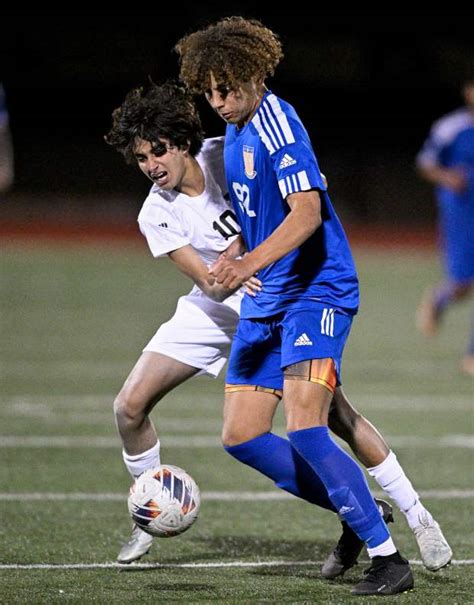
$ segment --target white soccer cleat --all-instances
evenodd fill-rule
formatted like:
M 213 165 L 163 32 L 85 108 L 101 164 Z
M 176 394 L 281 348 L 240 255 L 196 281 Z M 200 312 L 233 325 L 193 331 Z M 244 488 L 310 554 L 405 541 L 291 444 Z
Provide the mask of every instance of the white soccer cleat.
M 126 543 L 122 547 L 117 558 L 118 563 L 127 564 L 139 559 L 144 555 L 148 553 L 153 541 L 153 537 L 142 530 L 134 523 L 130 540 Z
M 424 566 L 431 571 L 436 571 L 444 567 L 450 563 L 453 553 L 442 532 L 438 523 L 428 515 L 423 513 L 419 516 L 420 524 L 413 529 Z

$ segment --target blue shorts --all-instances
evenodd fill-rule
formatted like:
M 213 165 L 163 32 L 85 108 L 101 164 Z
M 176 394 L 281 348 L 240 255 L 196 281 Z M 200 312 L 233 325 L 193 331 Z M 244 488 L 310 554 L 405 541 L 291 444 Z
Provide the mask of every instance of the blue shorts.
M 240 319 L 236 333 L 233 340 L 226 379 L 227 384 L 255 385 L 267 388 L 282 390 L 284 381 L 284 368 L 301 361 L 326 358 L 333 358 L 335 365 L 339 385 L 343 350 L 352 325 L 352 316 L 337 308 L 310 301 L 307 308 L 288 311 L 268 318 L 250 319 Z
M 453 282 L 460 283 L 470 282 L 474 280 L 474 203 L 473 197 L 450 194 L 446 194 L 440 201 L 439 211 L 441 244 L 444 260 L 445 270 L 448 276 Z

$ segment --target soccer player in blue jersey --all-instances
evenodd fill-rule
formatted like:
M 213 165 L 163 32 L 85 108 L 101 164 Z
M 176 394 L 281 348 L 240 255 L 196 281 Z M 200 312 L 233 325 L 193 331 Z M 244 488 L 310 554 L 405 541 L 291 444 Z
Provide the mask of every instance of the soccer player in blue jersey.
M 408 562 L 401 557 L 375 504 L 361 469 L 331 438 L 328 431 L 328 412 L 339 386 L 343 350 L 358 303 L 358 281 L 347 239 L 329 198 L 326 183 L 320 171 L 306 131 L 292 106 L 275 96 L 263 83 L 282 59 L 281 45 L 274 33 L 260 23 L 233 16 L 183 38 L 176 47 L 181 59 L 181 78 L 193 92 L 204 92 L 213 109 L 227 122 L 224 156 L 228 188 L 240 223 L 248 254 L 238 261 L 224 256 L 210 270 L 223 286 L 234 288 L 256 273 L 264 288 L 254 297 L 244 297 L 238 328 L 233 342 L 226 381 L 223 439 L 227 452 L 271 478 L 276 485 L 307 500 L 337 511 L 346 524 L 346 542 L 366 543 L 372 563 L 363 580 L 352 590 L 357 595 L 397 594 L 413 587 L 413 578 Z M 273 415 L 283 392 L 288 440 L 271 433 Z M 324 576 L 333 578 L 355 563 L 341 564 L 334 552 L 327 562 L 330 569 Z M 330 501 L 325 503 L 318 476 L 327 490 Z M 332 573 L 339 563 L 338 573 Z
M 121 107 L 113 112 L 113 126 L 106 138 L 107 142 L 121 153 L 127 161 L 137 164 L 153 185 L 137 219 L 154 257 L 168 255 L 181 271 L 193 279 L 196 285 L 189 294 L 181 298 L 173 318 L 160 327 L 146 347 L 114 402 L 116 423 L 123 443 L 123 460 L 133 478 L 161 463 L 160 443 L 150 416 L 153 406 L 168 390 L 199 372 L 216 376 L 225 363 L 239 317 L 242 293 L 226 291 L 208 274 L 208 266 L 216 261 L 220 254 L 229 254 L 229 241 L 236 257 L 242 252 L 238 226 L 230 208 L 224 172 L 223 137 L 203 140 L 199 117 L 190 97 L 181 87 L 169 83 L 161 86 L 152 85 L 130 91 Z M 429 514 L 419 502 L 415 491 L 383 439 L 349 403 L 339 388 L 330 418 L 330 428 L 348 442 L 361 461 L 368 466 L 381 485 L 422 531 L 416 535 L 418 541 L 433 545 L 432 526 L 419 526 L 418 513 Z M 324 567 L 324 577 L 336 577 L 355 563 L 363 544 L 351 530 L 344 533 L 335 553 Z M 149 551 L 154 538 L 134 525 L 130 539 L 121 548 L 117 561 L 127 563 L 137 560 Z M 324 487 L 313 473 L 311 489 L 304 492 L 313 502 L 332 507 Z M 432 547 L 421 549 L 425 565 L 433 567 Z M 391 507 L 385 502 L 377 500 L 386 520 L 391 517 Z M 254 278 L 246 284 L 249 294 L 259 289 L 259 281 Z M 291 481 L 281 486 L 292 491 Z M 439 553 L 436 553 L 435 565 L 439 566 Z
M 472 290 L 474 279 L 474 79 L 466 81 L 463 88 L 465 106 L 446 115 L 435 122 L 427 139 L 416 160 L 419 173 L 426 180 L 436 186 L 441 243 L 445 272 L 445 280 L 435 288 L 430 288 L 425 294 L 418 309 L 417 322 L 420 331 L 427 336 L 432 336 L 437 333 L 442 316 L 449 306 L 466 297 Z M 468 349 L 462 361 L 462 369 L 466 374 L 474 376 L 474 326 L 472 326 Z

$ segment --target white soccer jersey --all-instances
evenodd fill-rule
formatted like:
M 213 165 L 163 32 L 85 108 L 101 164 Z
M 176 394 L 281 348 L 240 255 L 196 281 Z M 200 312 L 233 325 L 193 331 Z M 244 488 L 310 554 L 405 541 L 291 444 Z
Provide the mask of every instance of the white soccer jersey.
M 205 180 L 205 190 L 201 195 L 192 197 L 175 191 L 165 191 L 154 185 L 145 201 L 138 218 L 140 229 L 146 238 L 153 256 L 158 257 L 189 244 L 193 246 L 207 265 L 213 263 L 221 252 L 225 250 L 240 232 L 240 228 L 228 198 L 223 163 L 223 137 L 205 140 L 202 150 L 196 157 L 204 174 Z
M 206 265 L 212 264 L 240 233 L 240 228 L 228 197 L 223 161 L 223 137 L 205 140 L 201 152 L 196 156 L 205 178 L 205 190 L 201 195 L 193 197 L 174 191 L 167 193 L 154 184 L 138 216 L 140 229 L 146 239 L 154 257 L 159 257 L 184 246 L 191 245 L 198 253 Z M 187 364 L 201 369 L 201 373 L 217 376 L 227 359 L 231 342 L 239 317 L 242 292 L 236 292 L 221 303 L 211 300 L 195 285 L 189 294 L 179 299 L 176 312 L 172 318 L 161 326 L 144 350 L 161 353 Z

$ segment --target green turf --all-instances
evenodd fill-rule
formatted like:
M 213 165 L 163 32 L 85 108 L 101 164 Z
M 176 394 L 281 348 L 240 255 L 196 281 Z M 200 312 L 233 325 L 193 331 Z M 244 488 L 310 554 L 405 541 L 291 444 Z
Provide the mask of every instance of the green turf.
M 14 247 L 2 251 L 1 306 L 0 493 L 24 493 L 15 500 L 0 500 L 0 564 L 103 563 L 113 561 L 130 526 L 125 503 L 129 480 L 122 463 L 111 410 L 112 400 L 142 348 L 159 324 L 171 315 L 177 297 L 189 290 L 189 282 L 179 276 L 167 261 L 153 261 L 143 248 L 119 247 Z M 343 374 L 345 390 L 354 402 L 394 443 L 394 449 L 419 490 L 472 489 L 473 461 L 468 435 L 472 434 L 473 381 L 461 375 L 457 367 L 469 332 L 469 303 L 463 304 L 447 316 L 439 337 L 428 343 L 414 331 L 414 313 L 421 290 L 438 276 L 437 262 L 429 254 L 407 252 L 364 252 L 357 254 L 363 301 L 345 352 Z M 0 603 L 158 603 L 162 602 L 271 603 L 365 603 L 371 599 L 350 599 L 349 593 L 363 566 L 350 573 L 345 580 L 330 585 L 319 578 L 317 566 L 288 565 L 280 567 L 234 568 L 172 568 L 121 571 L 116 569 L 72 570 L 0 570 Z M 200 519 L 188 533 L 176 539 L 157 541 L 146 561 L 170 564 L 273 561 L 320 561 L 338 538 L 338 523 L 334 517 L 297 500 L 244 502 L 223 502 L 204 498 Z M 188 468 L 204 491 L 274 491 L 269 481 L 234 461 L 218 448 L 223 382 L 200 377 L 179 388 L 160 403 L 153 416 L 161 431 L 163 460 Z M 416 591 L 396 598 L 399 603 L 468 603 L 473 591 L 472 566 L 464 564 L 433 574 L 415 566 Z M 472 559 L 472 498 L 426 498 L 426 503 L 442 524 L 457 559 Z M 27 499 L 28 493 L 123 493 L 123 501 Z M 419 558 L 412 535 L 399 513 L 393 535 L 407 557 Z M 182 447 L 186 440 L 199 437 L 210 440 L 204 447 Z M 74 446 L 58 446 L 59 438 L 81 439 Z M 281 411 L 275 421 L 277 432 L 285 431 Z M 450 436 L 463 437 L 455 446 L 443 440 Z M 39 445 L 24 441 L 36 437 L 44 437 Z

